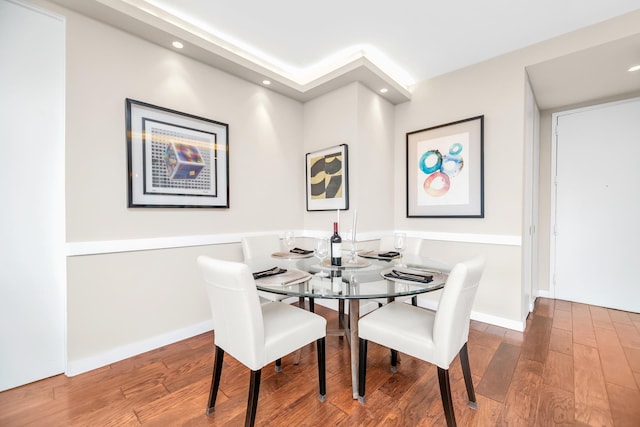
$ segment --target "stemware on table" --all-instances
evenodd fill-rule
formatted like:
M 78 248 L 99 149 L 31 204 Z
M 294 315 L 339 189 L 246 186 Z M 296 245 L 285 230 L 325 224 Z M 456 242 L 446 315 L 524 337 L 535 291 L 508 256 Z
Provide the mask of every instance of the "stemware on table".
M 284 238 L 285 244 L 289 252 L 294 248 L 295 244 L 295 237 L 293 231 L 285 231 Z
M 400 253 L 400 257 L 399 266 L 402 266 L 402 253 L 404 250 L 406 246 L 406 233 L 395 233 L 394 236 L 394 247 L 396 251 Z
M 321 238 L 316 240 L 316 246 L 314 252 L 314 256 L 318 258 L 320 262 L 320 271 L 317 275 L 320 277 L 325 277 L 329 274 L 324 273 L 323 266 L 325 258 L 328 256 L 329 248 L 329 239 L 325 238 Z

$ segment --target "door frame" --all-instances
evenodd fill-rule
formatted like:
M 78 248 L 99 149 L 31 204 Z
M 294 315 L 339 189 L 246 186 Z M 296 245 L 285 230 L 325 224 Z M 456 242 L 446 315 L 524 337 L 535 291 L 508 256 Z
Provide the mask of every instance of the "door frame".
M 523 264 L 522 275 L 523 290 L 522 299 L 522 308 L 523 322 L 534 307 L 535 299 L 538 293 L 538 231 L 539 186 L 540 112 L 528 77 L 526 78 L 525 109 L 524 156 L 523 202 L 522 259 Z

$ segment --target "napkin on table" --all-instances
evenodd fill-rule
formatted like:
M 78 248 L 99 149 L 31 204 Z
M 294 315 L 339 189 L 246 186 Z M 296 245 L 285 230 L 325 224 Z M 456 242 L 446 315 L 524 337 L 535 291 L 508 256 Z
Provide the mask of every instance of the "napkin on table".
M 382 252 L 378 254 L 379 257 L 388 258 L 394 258 L 400 256 L 400 253 L 395 251 L 390 251 L 388 252 Z
M 392 279 L 398 279 L 402 280 L 418 282 L 423 283 L 430 283 L 433 279 L 433 275 L 426 275 L 418 273 L 409 272 L 405 272 L 395 269 L 384 275 L 386 277 Z
M 258 272 L 253 273 L 253 276 L 254 280 L 260 279 L 266 277 L 272 276 L 285 273 L 288 271 L 277 266 L 270 269 Z
M 286 272 L 283 274 L 265 276 L 261 278 L 256 282 L 261 285 L 272 286 L 293 284 L 296 283 L 301 283 L 309 279 L 311 276 L 309 273 L 294 269 L 289 270 L 283 270 Z
M 311 250 L 305 250 L 297 247 L 290 250 L 291 253 L 300 254 L 306 255 L 311 254 L 315 251 Z

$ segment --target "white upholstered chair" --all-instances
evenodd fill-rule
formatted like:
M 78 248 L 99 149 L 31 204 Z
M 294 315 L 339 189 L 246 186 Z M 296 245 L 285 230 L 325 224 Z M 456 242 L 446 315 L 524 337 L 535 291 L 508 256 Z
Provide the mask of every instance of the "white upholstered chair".
M 254 236 L 245 236 L 241 238 L 241 244 L 243 256 L 245 262 L 255 259 L 265 259 L 270 257 L 273 253 L 281 251 L 281 242 L 278 235 L 256 235 Z M 258 291 L 259 296 L 261 297 L 263 302 L 274 301 L 280 301 L 287 298 L 286 296 L 266 292 Z
M 449 275 L 441 295 L 437 311 L 435 312 L 399 302 L 393 302 L 378 309 L 361 318 L 358 325 L 360 341 L 359 380 L 359 400 L 364 403 L 365 393 L 367 342 L 372 341 L 392 349 L 391 368 L 395 373 L 398 351 L 436 365 L 438 370 L 438 375 L 445 416 L 448 426 L 456 426 L 448 370 L 451 362 L 459 353 L 470 406 L 475 409 L 476 401 L 469 364 L 467 344 L 471 309 L 484 267 L 484 259 L 475 258 L 466 262 L 456 264 Z
M 268 259 L 273 253 L 282 251 L 280 236 L 273 234 L 261 235 L 246 236 L 242 237 L 241 242 L 243 257 L 245 262 L 255 259 Z M 281 301 L 289 297 L 268 292 L 258 291 L 259 296 L 262 298 L 263 302 L 274 301 Z M 309 310 L 314 312 L 314 301 L 311 297 L 309 300 Z M 299 298 L 299 306 L 304 309 L 304 298 Z M 266 268 L 271 266 L 264 266 Z
M 268 258 L 274 253 L 282 250 L 281 241 L 279 236 L 275 234 L 270 234 L 268 235 L 262 235 L 246 236 L 242 237 L 241 242 L 242 250 L 245 261 L 252 259 L 263 258 Z
M 317 351 L 319 386 L 319 399 L 324 402 L 326 394 L 325 353 L 326 320 L 320 316 L 293 306 L 276 302 L 264 304 L 260 303 L 252 273 L 246 264 L 215 259 L 202 255 L 196 260 L 205 283 L 211 307 L 214 326 L 215 357 L 210 394 L 207 407 L 207 414 L 213 413 L 218 390 L 225 351 L 251 370 L 248 405 L 244 426 L 252 426 L 255 421 L 262 368 L 268 364 L 275 361 L 278 367 L 282 357 L 314 341 L 317 343 Z

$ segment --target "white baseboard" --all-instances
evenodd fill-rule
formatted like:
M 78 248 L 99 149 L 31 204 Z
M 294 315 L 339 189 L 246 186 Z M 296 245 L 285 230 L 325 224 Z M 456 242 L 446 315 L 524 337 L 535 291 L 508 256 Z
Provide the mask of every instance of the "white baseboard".
M 551 296 L 551 292 L 548 290 L 538 290 L 537 293 L 537 297 L 548 298 L 554 299 L 553 298 L 555 297 Z
M 485 314 L 480 312 L 472 311 L 471 315 L 471 319 L 485 323 L 510 329 L 523 332 L 527 323 Z M 373 300 L 361 300 L 360 311 L 361 316 L 377 308 L 378 306 L 377 302 Z M 337 311 L 338 307 L 337 300 L 320 299 L 316 299 L 316 304 L 318 304 Z M 418 299 L 418 305 L 431 310 L 437 310 L 437 302 L 435 301 Z M 411 299 L 407 299 L 404 303 L 411 303 Z M 348 305 L 347 303 L 344 310 L 348 310 Z
M 526 323 L 522 321 L 517 321 L 503 318 L 482 313 L 474 312 L 472 311 L 471 315 L 471 319 L 481 322 L 521 332 L 525 330 Z
M 526 323 L 491 315 L 474 311 L 471 311 L 471 319 L 477 321 L 518 331 L 523 333 Z M 425 308 L 436 311 L 438 305 L 436 301 L 426 300 L 419 300 L 418 305 Z
M 213 329 L 213 321 L 207 321 L 141 341 L 107 351 L 84 359 L 72 361 L 67 361 L 67 365 L 65 374 L 68 376 L 73 376 L 87 372 L 125 359 L 152 350 L 195 336 Z
M 66 376 L 73 376 L 87 372 L 166 345 L 190 338 L 213 329 L 213 322 L 209 320 L 188 327 L 124 346 L 84 359 L 67 362 Z M 524 331 L 525 323 L 472 311 L 470 319 L 518 331 Z M 378 304 L 373 300 L 361 300 L 360 311 L 361 316 L 377 308 Z M 338 310 L 338 300 L 330 299 L 316 299 L 315 303 L 336 311 Z M 437 309 L 437 302 L 431 301 L 420 301 L 419 306 L 433 310 Z M 348 304 L 345 304 L 345 309 L 348 313 Z M 405 302 L 410 304 L 410 299 Z

